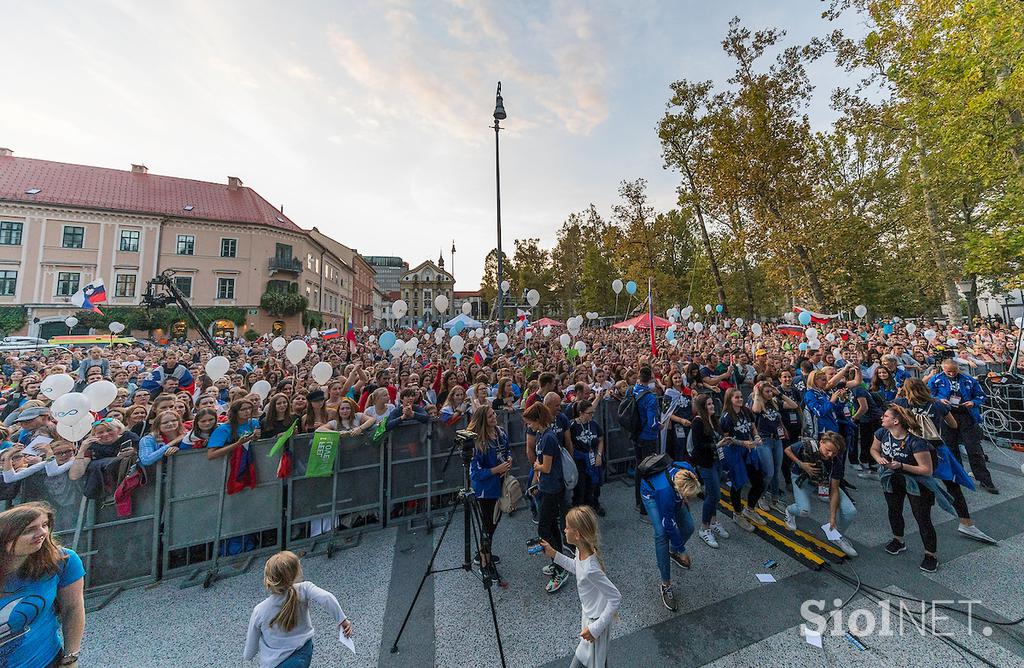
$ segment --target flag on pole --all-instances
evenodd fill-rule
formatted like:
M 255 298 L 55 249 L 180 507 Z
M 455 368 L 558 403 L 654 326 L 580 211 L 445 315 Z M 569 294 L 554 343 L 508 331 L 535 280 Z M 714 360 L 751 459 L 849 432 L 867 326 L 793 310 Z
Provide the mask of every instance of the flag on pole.
M 652 280 L 649 276 L 648 283 L 648 305 L 650 329 L 650 340 L 652 357 L 657 357 L 657 349 L 655 343 L 655 333 L 653 305 L 652 286 Z
M 102 278 L 97 280 L 84 286 L 70 298 L 71 303 L 81 308 L 102 314 L 102 311 L 98 308 L 97 304 L 106 302 L 106 294 L 104 284 Z
M 474 353 L 473 358 L 474 362 L 481 367 L 485 363 L 485 359 L 484 355 L 478 346 Z

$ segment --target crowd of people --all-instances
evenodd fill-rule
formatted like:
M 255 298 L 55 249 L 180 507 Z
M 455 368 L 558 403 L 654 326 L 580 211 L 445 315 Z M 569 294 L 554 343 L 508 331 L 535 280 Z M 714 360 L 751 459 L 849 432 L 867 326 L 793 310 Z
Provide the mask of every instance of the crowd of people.
M 885 549 L 894 556 L 906 550 L 904 504 L 908 499 L 923 545 L 922 570 L 937 569 L 938 543 L 930 512 L 936 504 L 958 518 L 963 536 L 991 541 L 972 521 L 962 487 L 998 494 L 982 448 L 980 409 L 987 398 L 975 376 L 1010 364 L 1019 330 L 997 322 L 970 331 L 932 322 L 908 329 L 904 323 L 832 322 L 818 325 L 815 337 L 782 323 L 753 325 L 718 316 L 697 330 L 678 323 L 669 338 L 659 331 L 654 345 L 646 331 L 585 327 L 573 337 L 584 346 L 565 346 L 556 332 L 534 328 L 524 319 L 510 325 L 507 345 L 499 345 L 496 330 L 464 331 L 459 354 L 453 354 L 450 334 L 428 329 L 401 333 L 419 343 L 390 353 L 379 348 L 377 331 L 329 341 L 305 336 L 308 353 L 295 364 L 271 338 L 228 340 L 218 352 L 201 341 L 10 354 L 1 366 L 4 386 L 0 395 L 0 497 L 14 508 L 0 515 L 2 607 L 10 603 L 13 582 L 45 589 L 38 614 L 60 615 L 0 637 L 0 661 L 12 666 L 74 665 L 84 622 L 77 614 L 83 573 L 80 558 L 53 540 L 53 513 L 32 501 L 72 489 L 130 506 L 132 474 L 188 450 L 203 449 L 209 458 L 242 458 L 253 440 L 326 430 L 355 435 L 433 421 L 468 425 L 477 435 L 470 476 L 490 537 L 498 530 L 497 505 L 513 463 L 509 440 L 498 419 L 500 411 L 521 411 L 527 429 L 526 458 L 532 465 L 525 497 L 550 561 L 543 566 L 547 592 L 554 593 L 575 573 L 584 610 L 581 655 L 604 658 L 618 592 L 602 572 L 597 519 L 612 511 L 601 503 L 601 487 L 606 475 L 606 435 L 594 416 L 599 403 L 610 399 L 635 447 L 635 511 L 651 523 L 663 605 L 677 609 L 670 565 L 693 567 L 685 545 L 695 532 L 710 548 L 720 548 L 734 530 L 750 532 L 765 524 L 764 513 L 777 512 L 793 530 L 818 498 L 827 504 L 828 538 L 851 558 L 858 553 L 844 533 L 857 518 L 856 506 L 847 491 L 850 478 L 875 479 L 886 501 L 892 539 Z M 93 414 L 89 431 L 74 439 L 54 421 L 45 381 L 59 373 L 73 376 L 77 392 L 104 380 L 116 385 L 116 397 Z M 278 599 L 254 616 L 246 657 L 261 648 L 256 631 L 283 619 L 309 637 L 308 621 L 280 609 L 299 571 L 286 559 L 267 570 L 267 587 Z M 335 602 L 310 585 L 296 595 L 323 603 L 342 621 L 346 619 Z M 227 372 L 211 378 L 206 365 L 219 352 L 231 360 Z M 477 563 L 496 572 L 499 557 L 483 551 Z M 313 366 L 328 362 L 332 378 L 317 383 Z M 664 453 L 667 467 L 651 464 Z

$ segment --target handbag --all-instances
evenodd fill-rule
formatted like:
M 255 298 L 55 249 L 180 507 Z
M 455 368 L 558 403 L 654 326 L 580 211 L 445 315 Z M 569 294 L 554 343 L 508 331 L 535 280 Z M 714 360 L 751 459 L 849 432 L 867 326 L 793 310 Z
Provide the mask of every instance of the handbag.
M 495 507 L 495 518 L 497 518 L 499 513 L 509 513 L 515 510 L 519 501 L 522 499 L 523 495 L 521 484 L 515 476 L 506 474 L 503 480 L 501 495 Z

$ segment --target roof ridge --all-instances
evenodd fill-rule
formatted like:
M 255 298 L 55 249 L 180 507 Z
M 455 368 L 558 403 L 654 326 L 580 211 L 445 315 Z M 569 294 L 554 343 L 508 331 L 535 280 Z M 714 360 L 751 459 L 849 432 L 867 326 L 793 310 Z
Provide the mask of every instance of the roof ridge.
M 133 172 L 129 170 L 101 166 L 51 160 L 14 155 L 10 156 L 0 157 L 0 160 L 7 159 L 18 161 L 29 161 L 39 163 L 46 163 L 56 165 L 70 166 L 93 170 L 102 170 L 121 174 L 179 180 L 208 185 L 220 186 L 226 189 L 229 187 L 227 183 L 216 182 L 199 179 L 148 172 L 143 174 Z M 254 189 L 244 184 L 240 187 L 249 190 Z

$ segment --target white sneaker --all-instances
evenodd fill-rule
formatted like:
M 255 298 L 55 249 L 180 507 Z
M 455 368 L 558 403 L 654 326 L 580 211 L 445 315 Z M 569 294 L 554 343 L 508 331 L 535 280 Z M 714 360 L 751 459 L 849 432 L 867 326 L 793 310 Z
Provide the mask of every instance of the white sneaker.
M 733 518 L 735 522 L 739 527 L 745 531 L 750 532 L 754 532 L 755 528 L 753 524 L 745 517 L 743 512 L 738 513 L 734 513 Z
M 700 538 L 710 547 L 715 549 L 719 548 L 719 544 L 716 539 L 713 531 L 709 529 L 700 529 L 699 534 Z
M 858 555 L 857 551 L 846 537 L 841 537 L 831 541 L 845 553 L 849 557 L 857 557 Z
M 762 517 L 755 511 L 749 508 L 745 508 L 743 511 L 743 516 L 749 521 L 754 524 L 762 526 L 766 526 L 767 524 L 766 520 Z
M 967 537 L 984 542 L 993 544 L 997 544 L 997 541 L 986 534 L 975 526 L 976 525 L 966 526 L 962 524 L 958 526 L 958 531 Z
M 770 512 L 771 508 L 770 503 L 770 499 L 767 495 L 763 495 L 759 500 L 757 506 L 762 510 L 766 512 Z
M 785 523 L 788 529 L 792 531 L 797 531 L 797 524 L 796 517 L 791 513 L 787 507 L 785 510 Z
M 724 527 L 720 523 L 716 522 L 710 525 L 710 530 L 719 537 L 725 539 L 729 539 L 730 535 Z

